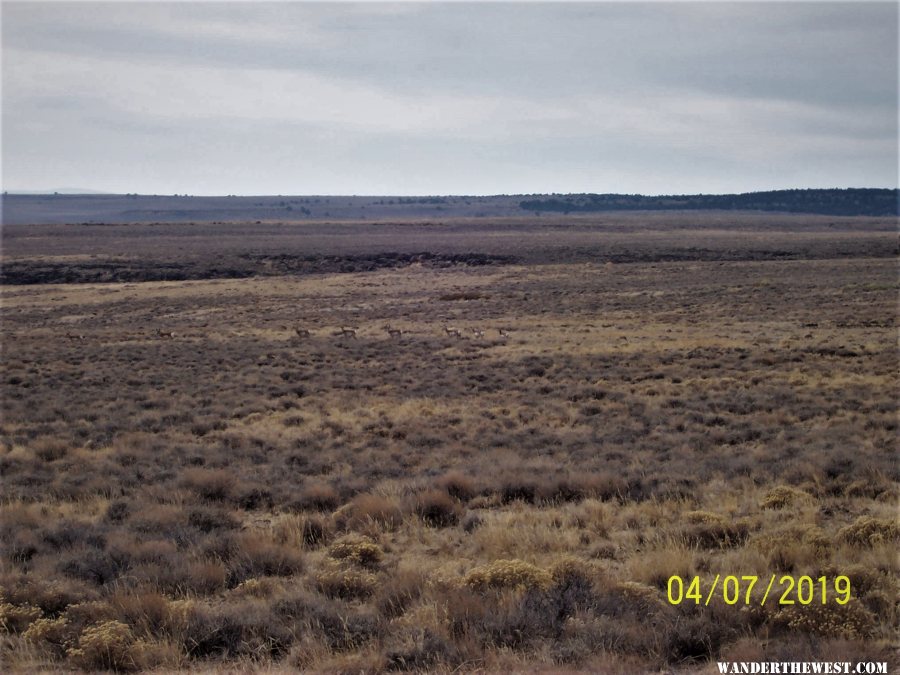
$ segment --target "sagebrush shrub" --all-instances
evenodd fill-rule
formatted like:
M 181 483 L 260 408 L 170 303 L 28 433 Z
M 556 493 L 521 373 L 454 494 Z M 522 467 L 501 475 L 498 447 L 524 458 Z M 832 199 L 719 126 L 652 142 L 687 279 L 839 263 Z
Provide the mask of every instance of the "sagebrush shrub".
M 368 599 L 375 591 L 377 581 L 375 575 L 367 571 L 338 564 L 324 565 L 315 575 L 316 586 L 320 592 L 329 597 L 347 600 L 360 599 Z
M 794 504 L 799 502 L 810 501 L 812 498 L 809 494 L 791 486 L 783 485 L 779 485 L 768 491 L 760 503 L 760 507 L 764 509 L 783 509 Z
M 182 473 L 182 482 L 187 488 L 196 492 L 201 498 L 211 501 L 222 501 L 227 499 L 231 496 L 237 482 L 232 472 L 224 469 L 187 468 Z
M 533 503 L 538 489 L 537 482 L 531 479 L 519 476 L 511 476 L 504 479 L 501 483 L 499 490 L 501 500 L 504 504 L 516 501 L 522 501 L 528 503 Z
M 341 529 L 360 530 L 368 530 L 372 528 L 388 530 L 395 530 L 403 520 L 402 510 L 395 499 L 375 494 L 361 494 L 354 498 L 351 502 L 340 509 L 334 514 L 337 527 Z
M 11 633 L 20 633 L 26 630 L 32 622 L 38 619 L 42 616 L 41 610 L 37 607 L 28 604 L 22 605 L 15 605 L 4 602 L 0 602 L 0 631 Z
M 135 637 L 130 627 L 121 621 L 113 620 L 102 622 L 86 628 L 77 639 L 77 645 L 68 649 L 68 655 L 71 660 L 86 670 L 106 670 L 125 671 L 134 669 L 138 666 L 135 653 Z
M 743 522 L 736 522 L 730 523 L 719 520 L 712 520 L 684 527 L 681 534 L 687 547 L 708 548 L 726 548 L 740 546 L 748 539 L 750 532 L 748 524 Z
M 33 622 L 23 634 L 23 638 L 27 641 L 48 648 L 53 655 L 58 658 L 64 656 L 76 634 L 66 617 L 58 617 L 53 619 L 49 618 L 40 618 Z
M 169 601 L 166 597 L 158 593 L 146 591 L 134 593 L 118 593 L 110 599 L 110 604 L 117 614 L 117 618 L 123 621 L 133 628 L 147 634 L 161 633 L 168 623 L 170 614 Z
M 304 544 L 308 547 L 313 548 L 325 544 L 331 537 L 333 533 L 333 522 L 329 519 L 314 516 L 310 516 L 303 519 L 301 527 L 301 536 Z
M 446 492 L 439 490 L 430 490 L 416 496 L 415 509 L 418 516 L 428 525 L 434 527 L 446 527 L 458 524 L 462 510 L 457 502 Z
M 412 672 L 431 672 L 437 667 L 450 668 L 460 660 L 460 649 L 445 637 L 427 628 L 407 631 L 405 634 L 392 636 L 393 640 L 387 647 L 385 655 L 387 663 L 387 669 L 391 671 Z
M 217 560 L 197 560 L 189 563 L 187 567 L 186 583 L 185 590 L 200 595 L 207 595 L 215 593 L 223 589 L 227 581 L 228 573 L 224 564 Z
M 466 502 L 478 494 L 478 490 L 473 478 L 459 471 L 450 471 L 439 478 L 436 482 L 437 488 L 445 490 L 451 496 L 463 502 Z
M 36 457 L 45 462 L 54 462 L 64 458 L 69 454 L 70 450 L 69 446 L 66 442 L 59 439 L 47 438 L 38 440 L 31 446 Z
M 782 626 L 818 636 L 827 637 L 857 639 L 871 636 L 877 624 L 876 617 L 854 598 L 845 605 L 830 602 L 823 604 L 816 599 L 811 604 L 804 606 L 789 606 L 777 615 L 777 623 Z
M 220 656 L 231 657 L 248 657 L 254 659 L 278 659 L 287 653 L 295 637 L 289 627 L 272 615 L 269 599 L 260 599 L 249 596 L 244 596 L 235 601 L 208 607 L 198 606 L 186 609 L 184 621 L 180 634 L 184 648 L 192 655 L 198 657 Z
M 355 536 L 347 536 L 333 543 L 328 550 L 328 554 L 332 558 L 357 564 L 363 567 L 374 568 L 381 562 L 384 556 L 384 552 L 380 546 L 373 541 Z
M 235 538 L 236 549 L 228 563 L 228 583 L 233 586 L 251 577 L 266 576 L 291 576 L 304 570 L 304 559 L 301 551 L 287 545 L 279 544 L 259 535 L 247 533 Z
M 302 509 L 308 509 L 322 511 L 332 511 L 338 506 L 340 498 L 338 492 L 333 486 L 322 483 L 311 483 L 302 488 L 295 504 Z
M 499 560 L 470 570 L 463 580 L 465 585 L 477 590 L 492 588 L 547 588 L 553 583 L 553 577 L 549 572 L 530 563 L 516 559 L 510 560 Z
M 900 538 L 900 526 L 894 521 L 886 519 L 880 519 L 869 516 L 861 516 L 851 524 L 842 528 L 838 532 L 838 540 L 858 546 L 873 546 L 883 543 L 891 543 Z
M 674 622 L 669 626 L 665 635 L 666 641 L 666 657 L 671 662 L 682 663 L 693 661 L 707 660 L 717 654 L 726 640 L 730 637 L 728 629 L 720 623 L 703 613 L 683 615 L 679 621 Z
M 426 577 L 421 571 L 409 568 L 400 568 L 388 577 L 383 583 L 379 583 L 377 595 L 374 600 L 375 606 L 384 618 L 392 619 L 401 616 L 422 593 L 426 583 Z

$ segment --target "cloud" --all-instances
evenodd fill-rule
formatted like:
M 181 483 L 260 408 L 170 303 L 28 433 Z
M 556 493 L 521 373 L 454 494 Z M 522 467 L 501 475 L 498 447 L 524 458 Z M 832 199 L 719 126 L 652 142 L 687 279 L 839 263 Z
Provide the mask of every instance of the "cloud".
M 444 4 L 184 3 L 172 4 L 6 3 L 3 9 L 3 152 L 5 185 L 25 188 L 42 179 L 58 184 L 73 182 L 61 173 L 90 165 L 98 189 L 130 180 L 128 191 L 194 191 L 245 192 L 241 179 L 284 192 L 284 186 L 315 179 L 318 192 L 400 191 L 393 184 L 430 192 L 477 192 L 606 189 L 669 191 L 666 181 L 708 193 L 714 183 L 735 190 L 808 185 L 897 185 L 897 7 L 889 3 L 722 3 Z M 253 171 L 227 170 L 221 165 L 250 163 Z M 175 177 L 187 182 L 169 189 Z

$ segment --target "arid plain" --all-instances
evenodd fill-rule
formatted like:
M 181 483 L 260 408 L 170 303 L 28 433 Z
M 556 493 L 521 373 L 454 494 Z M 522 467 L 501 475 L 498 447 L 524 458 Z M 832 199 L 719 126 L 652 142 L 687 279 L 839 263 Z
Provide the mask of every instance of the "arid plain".
M 4 671 L 84 669 L 357 672 L 409 671 L 714 672 L 712 660 L 887 661 L 896 666 L 897 586 L 897 238 L 894 219 L 708 213 L 622 214 L 388 222 L 9 226 L 3 233 L 0 563 L 0 655 Z M 849 578 L 853 598 L 843 605 L 817 594 L 810 604 L 751 601 L 668 602 L 668 579 L 758 575 L 763 583 L 772 576 Z

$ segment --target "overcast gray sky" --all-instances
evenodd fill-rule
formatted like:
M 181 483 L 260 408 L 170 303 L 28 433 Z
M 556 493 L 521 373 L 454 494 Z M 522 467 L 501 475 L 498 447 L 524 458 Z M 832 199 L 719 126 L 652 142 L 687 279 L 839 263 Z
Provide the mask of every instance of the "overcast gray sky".
M 112 192 L 216 194 L 474 194 L 564 192 L 718 193 L 797 187 L 898 187 L 898 6 L 895 2 L 611 3 L 390 4 L 2 2 L 2 181 L 6 190 L 80 187 Z

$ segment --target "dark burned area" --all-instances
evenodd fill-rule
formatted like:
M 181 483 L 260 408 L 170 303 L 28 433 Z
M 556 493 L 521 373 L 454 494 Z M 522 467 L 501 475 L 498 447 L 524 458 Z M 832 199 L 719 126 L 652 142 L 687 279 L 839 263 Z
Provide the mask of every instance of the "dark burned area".
M 513 257 L 475 253 L 465 254 L 446 254 L 424 252 L 416 254 L 388 253 L 365 255 L 335 255 L 245 254 L 218 259 L 202 259 L 175 261 L 161 261 L 134 259 L 122 259 L 56 262 L 39 260 L 20 261 L 7 263 L 0 272 L 0 284 L 21 285 L 67 283 L 103 283 L 157 281 L 177 281 L 211 279 L 232 279 L 278 275 L 302 275 L 320 273 L 354 273 L 399 268 L 414 264 L 437 268 L 507 264 L 517 262 Z
M 656 250 L 643 250 L 638 247 L 561 247 L 523 256 L 473 252 L 462 253 L 422 252 L 417 253 L 389 252 L 366 254 L 309 255 L 254 253 L 196 256 L 167 259 L 116 256 L 91 258 L 85 260 L 32 258 L 7 261 L 0 269 L 0 285 L 20 285 L 181 281 L 323 274 L 371 272 L 388 269 L 400 269 L 414 265 L 436 269 L 527 264 L 710 262 L 737 262 L 850 258 L 862 255 L 873 258 L 898 256 L 900 249 L 885 242 L 859 240 L 840 247 L 734 248 L 674 247 Z
M 503 218 L 446 218 L 439 221 L 249 222 L 111 223 L 4 225 L 0 285 L 176 281 L 369 272 L 419 266 L 432 269 L 475 268 L 510 265 L 603 264 L 649 264 L 673 262 L 738 262 L 897 257 L 896 219 L 783 214 L 697 212 L 641 213 Z
M 414 253 L 389 252 L 369 255 L 336 255 L 246 254 L 210 259 L 190 259 L 171 261 L 146 260 L 135 258 L 77 261 L 28 260 L 7 262 L 0 270 L 0 285 L 26 285 L 72 283 L 106 283 L 248 278 L 270 276 L 371 272 L 382 269 L 398 269 L 412 265 L 434 268 L 469 267 L 518 264 L 523 261 L 517 256 L 476 253 L 453 254 L 428 252 Z M 584 248 L 562 252 L 549 252 L 544 262 L 557 264 L 561 262 L 627 263 L 801 260 L 850 257 L 857 252 L 822 252 L 818 255 L 796 250 L 737 249 L 721 250 L 693 247 L 663 251 L 614 251 Z M 871 257 L 889 257 L 898 254 L 897 249 L 871 250 Z

